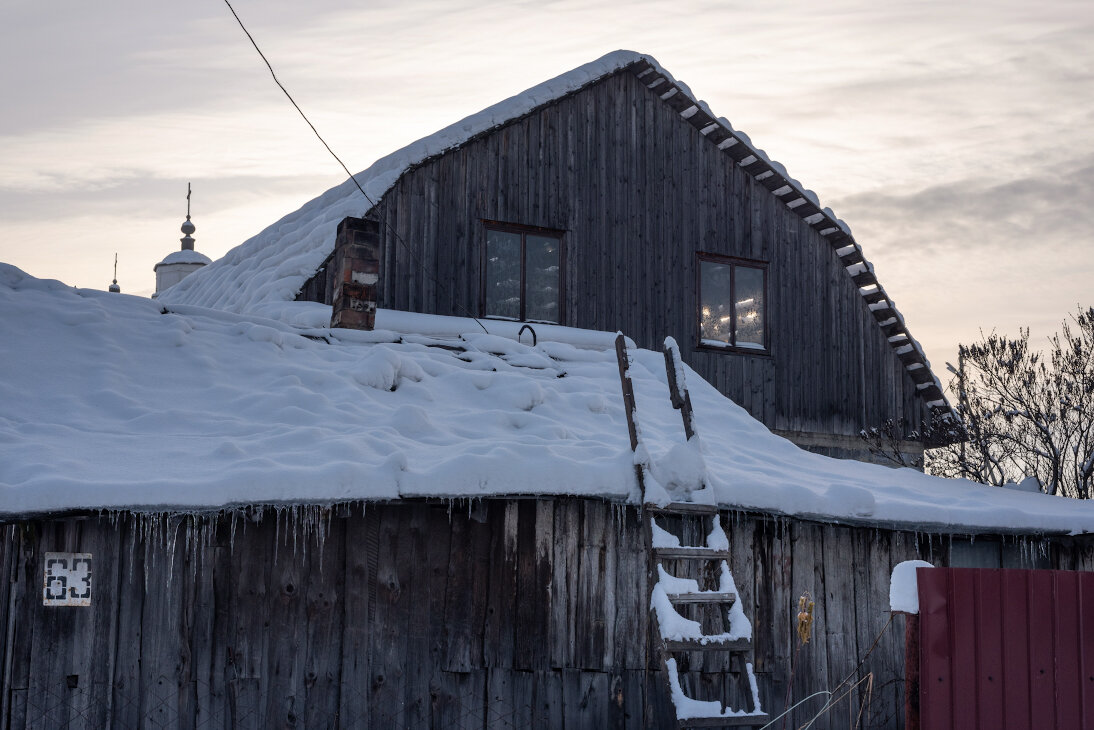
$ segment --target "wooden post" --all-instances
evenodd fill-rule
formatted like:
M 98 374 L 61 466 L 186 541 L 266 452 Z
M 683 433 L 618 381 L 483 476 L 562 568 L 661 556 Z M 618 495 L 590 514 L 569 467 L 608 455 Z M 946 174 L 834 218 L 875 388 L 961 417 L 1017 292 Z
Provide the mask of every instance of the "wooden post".
M 635 401 L 632 384 L 627 372 L 628 360 L 624 335 L 620 332 L 616 336 L 615 344 L 624 403 L 632 452 L 637 450 L 638 440 L 635 418 Z
M 690 396 L 685 383 L 682 389 L 677 380 L 677 368 L 680 364 L 675 353 L 675 349 L 670 345 L 669 340 L 666 340 L 663 351 L 665 359 L 670 397 L 673 407 L 681 412 L 686 439 L 690 441 L 695 434 L 693 423 L 693 414 Z
M 905 614 L 906 618 L 905 645 L 905 730 L 919 730 L 920 726 L 919 698 L 920 690 L 920 618 L 918 614 Z

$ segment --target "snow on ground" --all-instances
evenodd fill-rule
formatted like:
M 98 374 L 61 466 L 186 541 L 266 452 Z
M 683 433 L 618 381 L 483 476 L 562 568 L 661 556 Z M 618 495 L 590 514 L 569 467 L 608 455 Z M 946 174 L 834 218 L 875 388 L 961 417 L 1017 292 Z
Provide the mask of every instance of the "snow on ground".
M 538 346 L 516 342 L 516 324 L 487 321 L 489 336 L 470 320 L 380 311 L 377 324 L 405 333 L 300 328 L 272 320 L 195 307 L 164 305 L 161 301 L 68 287 L 0 264 L 0 515 L 87 508 L 201 509 L 246 503 L 304 503 L 417 496 L 464 497 L 529 494 L 574 494 L 635 501 L 638 497 L 611 334 L 537 326 Z M 865 523 L 963 531 L 1094 532 L 1094 503 L 993 488 L 811 454 L 772 434 L 692 371 L 686 373 L 713 500 L 728 507 Z M 667 463 L 686 454 L 679 414 L 669 403 L 662 353 L 632 349 L 634 382 L 643 440 L 654 465 L 667 473 L 686 471 Z M 467 351 L 427 346 L 441 337 Z M 329 319 L 329 307 L 309 306 Z

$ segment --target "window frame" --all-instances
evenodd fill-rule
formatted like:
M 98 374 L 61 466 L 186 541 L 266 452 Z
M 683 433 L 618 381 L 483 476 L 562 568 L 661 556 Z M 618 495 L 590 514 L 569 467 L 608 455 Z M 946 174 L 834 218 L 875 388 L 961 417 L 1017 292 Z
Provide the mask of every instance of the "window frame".
M 695 349 L 712 352 L 728 352 L 763 357 L 771 357 L 771 330 L 769 297 L 770 293 L 769 280 L 769 261 L 697 251 L 695 261 L 695 302 L 694 321 L 696 328 Z M 731 336 L 732 342 L 724 345 L 712 345 L 703 343 L 702 320 L 703 295 L 702 290 L 702 271 L 704 262 L 731 266 L 730 283 L 730 300 L 735 301 L 736 273 L 737 266 L 761 270 L 763 275 L 763 303 L 762 310 L 764 347 L 760 348 L 754 347 L 741 347 L 736 345 L 736 333 L 737 329 L 736 310 L 732 308 Z
M 534 324 L 555 324 L 566 327 L 566 265 L 566 248 L 565 231 L 551 228 L 491 220 L 482 219 L 480 240 L 479 313 L 481 318 L 503 321 L 530 322 Z M 521 235 L 520 293 L 519 318 L 515 320 L 505 317 L 487 314 L 486 310 L 487 298 L 487 236 L 490 231 L 513 233 Z M 527 294 L 527 252 L 526 241 L 528 235 L 556 238 L 559 245 L 558 322 L 535 319 L 529 320 L 526 316 Z

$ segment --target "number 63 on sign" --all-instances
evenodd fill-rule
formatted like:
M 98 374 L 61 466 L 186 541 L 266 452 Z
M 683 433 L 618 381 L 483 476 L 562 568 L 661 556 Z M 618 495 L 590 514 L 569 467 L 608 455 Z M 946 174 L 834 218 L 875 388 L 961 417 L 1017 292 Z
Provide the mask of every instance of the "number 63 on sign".
M 92 569 L 92 553 L 64 553 L 48 552 L 44 554 L 43 606 L 91 606 Z

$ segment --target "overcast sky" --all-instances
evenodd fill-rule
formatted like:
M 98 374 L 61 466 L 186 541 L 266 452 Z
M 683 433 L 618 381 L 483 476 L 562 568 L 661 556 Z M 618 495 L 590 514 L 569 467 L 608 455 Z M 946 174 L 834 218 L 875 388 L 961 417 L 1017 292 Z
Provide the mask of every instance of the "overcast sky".
M 941 376 L 959 341 L 973 341 L 981 329 L 1012 333 L 1026 324 L 1041 338 L 1078 305 L 1094 306 L 1094 2 L 967 2 L 654 2 L 384 2 L 356 3 L 237 0 L 235 7 L 296 99 L 352 170 L 490 104 L 620 47 L 648 53 L 820 197 L 851 229 Z M 196 248 L 213 259 L 343 179 L 341 172 L 279 92 L 223 2 L 5 0 L 0 7 L 0 225 L 0 260 L 39 276 L 100 289 L 109 285 L 116 251 L 122 291 L 148 296 L 154 288 L 153 265 L 178 247 L 187 180 L 192 182 Z

